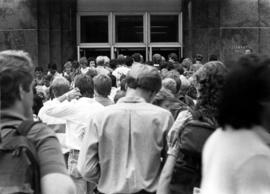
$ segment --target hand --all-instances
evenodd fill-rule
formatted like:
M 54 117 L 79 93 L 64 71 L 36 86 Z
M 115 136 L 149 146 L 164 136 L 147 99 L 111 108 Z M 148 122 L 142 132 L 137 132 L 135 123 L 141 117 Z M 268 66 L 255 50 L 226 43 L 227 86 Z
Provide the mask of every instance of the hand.
M 167 155 L 171 155 L 175 157 L 176 159 L 178 155 L 180 149 L 179 140 L 176 140 L 175 142 L 171 144 L 171 143 L 168 142 L 168 148 Z
M 69 101 L 73 99 L 78 99 L 81 95 L 79 88 L 75 88 L 70 91 L 66 93 L 67 97 L 68 102 Z
M 188 111 L 183 111 L 181 112 L 180 112 L 176 120 L 170 130 L 168 134 L 167 141 L 171 144 L 175 144 L 179 136 L 180 131 L 181 131 L 192 118 L 192 116 L 190 112 Z

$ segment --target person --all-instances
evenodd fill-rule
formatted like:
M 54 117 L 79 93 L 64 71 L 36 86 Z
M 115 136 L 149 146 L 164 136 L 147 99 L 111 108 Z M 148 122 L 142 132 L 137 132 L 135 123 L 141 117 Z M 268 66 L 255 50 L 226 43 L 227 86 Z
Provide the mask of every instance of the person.
M 93 78 L 94 86 L 94 99 L 98 102 L 104 106 L 108 106 L 114 104 L 112 100 L 108 97 L 110 95 L 112 87 L 112 82 L 111 78 L 108 75 L 100 74 Z
M 99 112 L 90 120 L 90 124 L 84 138 L 78 162 L 78 170 L 86 180 L 97 182 L 97 187 L 99 192 L 108 194 L 125 193 L 133 193 L 144 194 L 155 193 L 160 173 L 161 163 L 166 144 L 166 135 L 173 122 L 173 118 L 170 112 L 164 109 L 150 103 L 161 87 L 161 79 L 157 69 L 148 65 L 138 64 L 133 65 L 127 76 L 127 95 L 123 97 L 114 105 L 107 106 L 104 110 Z
M 0 126 L 2 139 L 3 139 L 14 133 L 14 129 L 10 128 L 10 126 L 18 127 L 24 120 L 33 120 L 33 114 L 32 110 L 33 100 L 33 93 L 32 88 L 34 76 L 34 65 L 28 53 L 21 51 L 8 50 L 0 52 L 0 69 L 1 105 L 1 110 L 0 114 L 1 118 L 1 122 Z M 41 193 L 46 194 L 56 193 L 59 194 L 75 194 L 75 189 L 74 184 L 71 179 L 67 174 L 60 146 L 55 136 L 54 132 L 43 123 L 38 123 L 30 129 L 26 137 L 28 139 L 32 142 L 36 150 L 39 166 L 40 175 Z
M 190 71 L 195 72 L 203 66 L 202 62 L 203 58 L 204 57 L 200 54 L 196 54 L 195 59 L 195 63 L 190 67 Z
M 89 122 L 92 116 L 98 111 L 103 109 L 103 105 L 97 102 L 93 99 L 94 89 L 93 81 L 91 77 L 82 74 L 75 77 L 75 88 L 71 91 L 57 98 L 57 103 L 53 106 L 51 106 L 46 109 L 46 113 L 50 116 L 65 120 L 66 122 L 66 126 L 65 141 L 66 145 L 70 151 L 68 161 L 68 171 L 76 185 L 77 190 L 77 194 L 85 194 L 93 191 L 94 185 L 90 185 L 90 191 L 88 189 L 87 182 L 83 180 L 81 176 L 76 169 L 78 157 L 81 147 L 81 143 Z
M 98 56 L 96 59 L 96 70 L 98 74 L 103 74 L 107 75 L 111 73 L 110 72 L 107 68 L 106 70 L 106 63 L 107 57 L 103 56 Z
M 55 107 L 58 103 L 58 102 L 57 98 L 69 92 L 70 88 L 70 84 L 68 80 L 64 77 L 60 76 L 62 77 L 57 77 L 53 80 L 51 85 L 52 93 L 54 98 L 51 100 L 46 101 L 43 106 L 40 110 L 38 114 L 38 117 L 45 123 L 54 131 L 56 132 L 56 135 L 61 145 L 62 151 L 65 157 L 65 161 L 67 164 L 67 160 L 68 156 L 70 150 L 69 149 L 65 143 L 65 141 L 66 121 L 62 119 L 55 117 L 53 117 L 47 114 L 47 110 L 51 107 Z M 68 94 L 71 95 L 73 94 Z
M 79 61 L 81 74 L 86 74 L 90 68 L 89 68 L 88 64 L 89 65 L 86 57 L 81 57 Z
M 210 135 L 218 126 L 217 119 L 218 113 L 217 108 L 218 104 L 221 99 L 221 95 L 222 89 L 225 83 L 225 76 L 227 73 L 227 69 L 224 64 L 219 61 L 205 63 L 206 64 L 195 73 L 196 88 L 199 94 L 197 103 L 195 106 L 194 110 L 190 109 L 179 113 L 177 118 L 168 135 L 169 143 L 169 150 L 174 150 L 174 154 L 169 154 L 160 178 L 158 194 L 164 193 L 169 194 L 192 194 L 194 187 L 199 187 L 201 179 L 201 156 L 202 148 L 206 140 Z M 178 147 L 175 141 L 178 141 Z M 177 152 L 177 148 L 181 150 Z
M 64 65 L 63 75 L 70 83 L 72 82 L 74 78 L 74 74 L 71 61 L 67 61 Z
M 245 47 L 244 54 L 246 55 L 254 53 L 253 52 L 253 50 L 251 48 L 247 47 L 246 49 Z
M 44 81 L 43 68 L 39 66 L 40 67 L 36 67 L 35 70 L 35 77 L 34 81 L 35 83 L 34 84 L 35 86 L 40 85 L 42 86 L 44 83 Z
M 142 55 L 139 53 L 134 53 L 131 57 L 133 60 L 133 64 L 143 64 L 144 59 Z
M 218 121 L 221 127 L 215 131 L 207 141 L 203 153 L 203 174 L 201 186 L 201 194 L 225 193 L 246 194 L 257 194 L 270 193 L 270 151 L 269 146 L 270 140 L 269 131 L 270 127 L 269 123 L 270 109 L 269 103 L 270 99 L 270 59 L 261 57 L 254 55 L 247 55 L 240 58 L 227 77 L 225 86 L 223 90 L 222 99 L 218 106 Z

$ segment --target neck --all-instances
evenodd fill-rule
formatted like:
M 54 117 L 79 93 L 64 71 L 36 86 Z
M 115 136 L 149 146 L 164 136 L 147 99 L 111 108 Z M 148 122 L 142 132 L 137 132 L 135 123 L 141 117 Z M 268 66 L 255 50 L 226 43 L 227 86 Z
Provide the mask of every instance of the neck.
M 131 88 L 127 88 L 126 97 L 133 97 L 135 96 L 140 97 L 146 100 L 146 102 L 151 102 L 153 94 L 152 92 L 144 90 L 140 88 L 133 89 Z

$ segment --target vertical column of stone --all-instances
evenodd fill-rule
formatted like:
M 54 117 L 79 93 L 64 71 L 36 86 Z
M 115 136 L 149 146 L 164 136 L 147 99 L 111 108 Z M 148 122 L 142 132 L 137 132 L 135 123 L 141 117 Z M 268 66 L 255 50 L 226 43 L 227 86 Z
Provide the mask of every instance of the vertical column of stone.
M 259 16 L 260 21 L 259 40 L 259 52 L 263 54 L 269 55 L 270 51 L 270 1 L 268 0 L 258 0 Z
M 63 63 L 70 59 L 76 59 L 76 7 L 77 3 L 76 0 L 63 0 L 62 3 L 62 59 Z
M 0 50 L 13 49 L 17 49 L 24 50 L 30 53 L 30 54 L 33 59 L 35 66 L 38 60 L 37 43 L 37 17 L 36 0 L 10 0 L 8 1 L 4 0 L 0 0 Z
M 38 46 L 39 65 L 43 67 L 44 70 L 48 69 L 47 68 L 48 63 L 50 63 L 50 6 L 49 1 L 45 0 L 38 0 Z
M 58 70 L 62 70 L 62 55 L 61 57 L 62 51 L 62 46 L 61 48 L 62 42 L 62 20 L 61 22 L 62 16 L 62 9 L 61 4 L 62 6 L 62 0 L 49 0 L 50 3 L 49 7 L 50 5 L 50 59 L 51 63 L 56 63 L 57 65 Z
M 220 26 L 221 30 L 222 50 L 223 59 L 229 63 L 226 64 L 232 64 L 228 62 L 232 60 L 236 60 L 243 55 L 245 48 L 250 47 L 256 52 L 258 51 L 259 33 L 258 29 L 259 25 L 258 2 L 258 0 L 228 0 L 224 1 L 221 1 L 221 22 Z

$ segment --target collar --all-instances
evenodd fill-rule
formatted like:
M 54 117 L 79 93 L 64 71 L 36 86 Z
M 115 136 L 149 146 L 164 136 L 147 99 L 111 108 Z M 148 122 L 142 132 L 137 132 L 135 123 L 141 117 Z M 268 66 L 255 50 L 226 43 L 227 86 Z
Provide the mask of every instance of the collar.
M 24 116 L 13 110 L 1 110 L 0 113 L 1 122 L 0 125 L 0 129 L 1 129 L 6 126 L 18 126 L 21 122 L 22 121 L 27 119 Z
M 146 100 L 140 97 L 136 96 L 131 96 L 127 97 L 123 97 L 118 100 L 118 103 L 146 103 Z

